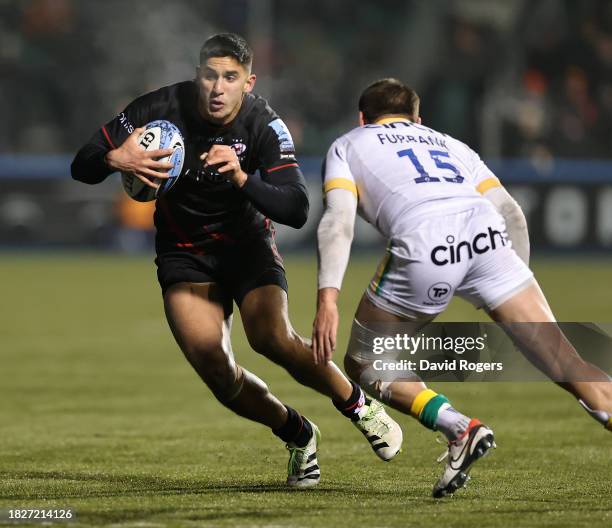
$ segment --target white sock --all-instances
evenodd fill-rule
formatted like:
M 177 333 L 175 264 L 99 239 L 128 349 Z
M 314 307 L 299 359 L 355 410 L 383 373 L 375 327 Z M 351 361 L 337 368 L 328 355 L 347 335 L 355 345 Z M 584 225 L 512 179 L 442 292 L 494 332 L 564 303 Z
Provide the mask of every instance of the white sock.
M 435 424 L 436 429 L 443 433 L 449 441 L 454 441 L 462 435 L 467 429 L 471 420 L 470 418 L 462 414 L 447 403 L 446 403 L 441 406 L 436 419 Z

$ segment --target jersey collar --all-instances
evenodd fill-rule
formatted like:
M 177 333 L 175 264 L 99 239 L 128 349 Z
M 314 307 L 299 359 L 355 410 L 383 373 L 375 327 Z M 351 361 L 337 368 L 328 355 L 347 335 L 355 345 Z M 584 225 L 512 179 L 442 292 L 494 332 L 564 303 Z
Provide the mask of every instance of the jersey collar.
M 387 118 L 383 118 L 379 120 L 376 120 L 374 124 L 381 125 L 387 124 L 393 122 L 403 122 L 412 123 L 412 121 L 407 118 L 393 117 L 389 117 Z

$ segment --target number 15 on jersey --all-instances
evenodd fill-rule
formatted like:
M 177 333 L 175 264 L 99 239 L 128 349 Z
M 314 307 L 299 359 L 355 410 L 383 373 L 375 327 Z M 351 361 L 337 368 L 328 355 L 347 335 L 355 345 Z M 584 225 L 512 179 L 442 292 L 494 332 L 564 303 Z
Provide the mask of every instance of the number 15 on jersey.
M 442 158 L 451 158 L 447 152 L 439 150 L 429 150 L 428 153 L 438 169 L 450 171 L 454 176 L 443 176 L 444 180 L 451 183 L 462 183 L 464 180 L 456 166 Z M 416 183 L 441 182 L 440 178 L 431 175 L 427 172 L 415 153 L 413 149 L 405 149 L 397 152 L 398 157 L 408 157 L 419 174 L 415 181 Z

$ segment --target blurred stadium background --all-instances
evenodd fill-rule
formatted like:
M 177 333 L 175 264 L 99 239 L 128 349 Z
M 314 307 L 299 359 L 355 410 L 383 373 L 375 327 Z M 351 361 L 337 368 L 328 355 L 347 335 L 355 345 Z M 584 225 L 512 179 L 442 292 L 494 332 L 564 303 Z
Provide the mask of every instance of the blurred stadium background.
M 138 232 L 149 225 L 150 208 L 122 202 L 117 179 L 93 188 L 75 184 L 67 177 L 70 158 L 83 141 L 139 94 L 192 76 L 200 44 L 211 33 L 231 29 L 247 36 L 255 50 L 258 92 L 267 97 L 289 126 L 311 186 L 313 209 L 309 225 L 300 232 L 282 229 L 280 244 L 285 250 L 311 243 L 321 206 L 318 174 L 321 159 L 333 138 L 356 125 L 355 103 L 363 86 L 382 76 L 396 76 L 412 84 L 422 96 L 423 122 L 463 140 L 485 157 L 523 205 L 529 220 L 535 250 L 608 251 L 612 245 L 612 159 L 612 4 L 605 0 L 467 0 L 350 2 L 247 0 L 225 2 L 197 0 L 133 2 L 128 8 L 122 1 L 22 0 L 0 2 L 0 110 L 4 125 L 0 131 L 0 178 L 4 191 L 0 197 L 0 244 L 13 246 L 117 248 L 127 251 L 141 249 Z M 368 247 L 376 237 L 363 228 L 356 245 Z
M 314 310 L 315 278 L 314 232 L 322 210 L 319 166 L 330 141 L 356 124 L 356 101 L 361 88 L 374 79 L 394 75 L 412 84 L 421 95 L 423 122 L 459 138 L 481 153 L 523 207 L 530 226 L 535 270 L 560 320 L 612 322 L 612 3 L 608 0 L 381 0 L 373 2 L 307 0 L 178 0 L 174 1 L 0 0 L 0 272 L 2 288 L 0 331 L 0 506 L 73 505 L 88 525 L 148 522 L 152 525 L 278 525 L 377 524 L 377 507 L 386 504 L 386 526 L 473 526 L 472 514 L 486 516 L 486 526 L 573 525 L 609 526 L 612 521 L 609 439 L 557 388 L 547 384 L 467 384 L 440 387 L 459 404 L 492 421 L 503 447 L 478 472 L 475 488 L 444 507 L 425 500 L 438 470 L 431 467 L 438 450 L 430 435 L 406 421 L 407 452 L 397 464 L 381 467 L 319 397 L 293 383 L 282 371 L 249 351 L 238 324 L 234 332 L 236 353 L 243 364 L 264 376 L 278 395 L 312 415 L 326 433 L 325 478 L 320 492 L 299 499 L 280 488 L 285 458 L 269 434 L 227 413 L 208 395 L 174 345 L 164 320 L 152 260 L 151 207 L 126 200 L 117 177 L 92 187 L 71 181 L 68 164 L 79 145 L 141 92 L 191 77 L 201 43 L 212 33 L 229 30 L 244 34 L 255 49 L 256 91 L 267 98 L 290 127 L 311 192 L 311 214 L 307 227 L 298 231 L 278 225 L 279 247 L 287 257 L 292 321 L 299 331 L 308 335 Z M 375 265 L 381 240 L 366 224 L 360 224 L 343 294 L 340 350 L 344 347 L 353 309 Z M 448 320 L 484 320 L 483 315 L 458 301 L 444 317 Z M 259 457 L 243 440 L 247 437 L 258 442 Z M 204 436 L 203 418 L 215 415 Z

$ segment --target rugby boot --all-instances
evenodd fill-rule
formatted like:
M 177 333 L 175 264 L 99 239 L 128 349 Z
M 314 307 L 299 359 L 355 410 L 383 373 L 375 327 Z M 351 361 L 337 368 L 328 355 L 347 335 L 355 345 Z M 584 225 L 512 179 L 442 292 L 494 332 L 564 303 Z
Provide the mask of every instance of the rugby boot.
M 313 434 L 305 447 L 299 447 L 293 443 L 288 443 L 286 446 L 290 454 L 288 465 L 288 469 L 287 486 L 295 488 L 305 488 L 312 487 L 318 484 L 320 480 L 320 471 L 317 458 L 317 449 L 321 436 L 318 427 L 312 422 L 308 420 L 312 428 Z
M 488 454 L 489 450 L 496 447 L 493 431 L 476 419 L 472 419 L 465 433 L 459 439 L 449 442 L 447 451 L 437 461 L 441 462 L 447 457 L 446 467 L 441 477 L 433 487 L 433 497 L 440 498 L 449 495 L 465 485 L 470 478 L 469 473 L 472 465 L 479 459 Z
M 356 421 L 352 422 L 365 437 L 378 457 L 385 461 L 389 461 L 393 458 L 400 452 L 403 438 L 402 431 L 398 423 L 393 420 L 386 412 L 384 406 L 376 400 L 372 399 L 367 401 L 364 407 L 367 407 L 360 418 Z

